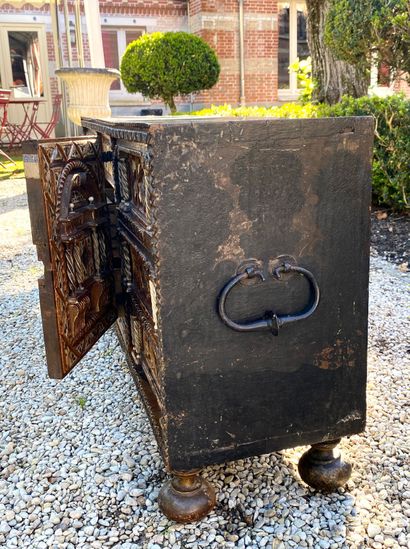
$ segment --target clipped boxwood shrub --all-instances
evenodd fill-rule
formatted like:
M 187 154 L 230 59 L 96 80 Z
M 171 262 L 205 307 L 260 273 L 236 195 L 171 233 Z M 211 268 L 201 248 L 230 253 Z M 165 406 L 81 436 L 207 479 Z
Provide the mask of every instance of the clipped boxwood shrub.
M 372 186 L 374 204 L 395 210 L 402 211 L 410 208 L 410 101 L 400 94 L 384 98 L 376 97 L 363 97 L 356 99 L 349 97 L 344 97 L 340 103 L 332 106 L 321 104 L 317 105 L 310 103 L 305 104 L 289 103 L 274 107 L 245 107 L 233 108 L 229 105 L 215 106 L 192 113 L 196 115 L 205 115 L 266 117 L 305 118 L 371 115 L 375 120 L 375 138 L 373 155 Z
M 162 99 L 172 112 L 176 111 L 174 98 L 178 95 L 183 95 L 211 88 L 218 80 L 220 72 L 220 66 L 214 50 L 200 37 L 184 32 L 157 32 L 150 34 L 145 34 L 135 41 L 129 44 L 122 58 L 120 68 L 121 78 L 128 92 L 132 93 L 141 92 L 144 96 L 154 99 Z

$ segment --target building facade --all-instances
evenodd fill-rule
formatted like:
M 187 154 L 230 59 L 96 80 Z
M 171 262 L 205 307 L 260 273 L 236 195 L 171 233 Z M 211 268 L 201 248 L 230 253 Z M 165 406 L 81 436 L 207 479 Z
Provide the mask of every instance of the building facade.
M 102 44 L 105 67 L 118 68 L 126 46 L 142 34 L 158 31 L 188 31 L 202 37 L 216 50 L 221 66 L 221 76 L 215 87 L 202 93 L 181 98 L 177 102 L 180 109 L 186 110 L 212 104 L 246 104 L 271 105 L 282 101 L 295 100 L 298 95 L 296 75 L 288 72 L 289 65 L 298 58 L 303 59 L 309 55 L 306 26 L 306 8 L 303 0 L 191 0 L 82 0 L 80 21 L 75 17 L 74 0 L 57 0 L 59 39 L 57 41 L 51 13 L 53 2 L 41 0 L 0 0 L 0 87 L 13 88 L 16 95 L 42 95 L 40 119 L 50 119 L 53 97 L 58 93 L 59 83 L 53 71 L 59 66 L 78 66 L 78 25 L 81 29 L 85 67 L 92 64 L 95 36 Z M 115 82 L 110 90 L 110 101 L 114 114 L 138 114 L 141 109 L 157 103 L 136 94 L 128 94 L 121 82 Z M 85 3 L 93 8 L 95 16 L 87 29 Z M 11 109 L 10 116 L 16 120 L 21 115 Z
M 243 0 L 243 44 L 241 65 L 241 20 L 238 0 L 102 0 L 98 3 L 99 15 L 98 24 L 102 38 L 105 66 L 118 68 L 122 54 L 128 44 L 142 34 L 158 31 L 187 31 L 201 36 L 216 50 L 221 66 L 220 80 L 214 88 L 203 93 L 179 99 L 181 108 L 223 103 L 270 104 L 297 97 L 297 83 L 294 75 L 289 75 L 288 66 L 298 56 L 302 58 L 308 56 L 305 7 L 303 2 L 295 0 L 284 2 L 273 0 Z M 42 94 L 44 116 L 50 113 L 53 96 L 57 93 L 59 84 L 54 74 L 60 55 L 63 66 L 78 65 L 78 57 L 75 28 L 74 1 L 59 1 L 60 42 L 54 42 L 50 3 L 40 0 L 0 0 L 0 86 L 15 89 L 16 93 Z M 121 82 L 115 82 L 110 93 L 110 102 L 115 111 L 138 112 L 139 108 L 148 106 L 153 102 L 136 94 L 128 94 Z M 85 65 L 91 65 L 89 34 L 83 13 L 81 20 Z
M 288 99 L 296 99 L 298 94 L 296 76 L 289 74 L 288 65 L 298 57 L 303 58 L 308 56 L 306 25 L 306 10 L 304 2 L 293 0 L 282 2 L 275 0 L 243 0 L 243 73 L 241 74 L 240 28 L 241 20 L 238 0 L 154 0 L 149 2 L 126 2 L 100 1 L 101 26 L 106 66 L 117 66 L 128 43 L 140 33 L 171 30 L 191 32 L 205 39 L 215 50 L 221 65 L 221 73 L 219 81 L 213 89 L 189 98 L 184 98 L 183 102 L 190 101 L 197 105 L 230 103 L 236 105 L 242 102 L 249 104 L 269 104 Z M 137 98 L 128 96 L 121 85 L 117 83 L 117 93 L 111 93 L 112 105 L 135 102 Z M 241 95 L 241 79 L 243 84 Z

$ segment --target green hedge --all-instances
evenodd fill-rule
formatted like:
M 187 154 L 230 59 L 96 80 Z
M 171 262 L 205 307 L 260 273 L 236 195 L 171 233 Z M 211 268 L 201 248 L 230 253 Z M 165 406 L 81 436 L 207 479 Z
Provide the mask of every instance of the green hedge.
M 385 98 L 373 97 L 364 97 L 357 99 L 344 97 L 341 102 L 333 106 L 308 104 L 303 105 L 291 103 L 276 107 L 247 107 L 233 108 L 228 105 L 216 106 L 193 113 L 195 115 L 211 115 L 247 117 L 251 116 L 258 117 L 315 118 L 320 117 L 370 115 L 375 118 L 375 138 L 373 162 L 373 175 L 372 179 L 373 199 L 375 204 L 399 211 L 410 208 L 410 101 L 400 94 Z
M 373 154 L 373 167 L 372 182 L 373 196 L 375 204 L 387 207 L 396 210 L 402 210 L 410 208 L 410 101 L 405 99 L 402 95 L 394 95 L 388 98 L 370 97 L 364 97 L 357 99 L 344 97 L 340 103 L 333 106 L 322 105 L 319 110 L 321 116 L 345 116 L 372 115 L 375 119 L 375 140 Z
M 189 115 L 208 116 L 224 116 L 247 117 L 270 117 L 293 118 L 312 118 L 317 117 L 318 110 L 318 106 L 311 103 L 302 104 L 294 103 L 287 103 L 280 106 L 266 107 L 248 106 L 250 107 L 239 107 L 235 108 L 230 105 L 211 106 L 210 108 L 205 109 L 191 113 Z

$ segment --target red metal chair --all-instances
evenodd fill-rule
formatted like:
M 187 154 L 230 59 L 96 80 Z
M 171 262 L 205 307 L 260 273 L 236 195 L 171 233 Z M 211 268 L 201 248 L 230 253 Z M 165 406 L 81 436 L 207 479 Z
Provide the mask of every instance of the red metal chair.
M 7 129 L 9 140 L 9 148 L 22 145 L 21 144 L 25 141 L 30 139 L 30 135 L 37 117 L 37 115 L 39 108 L 39 102 L 34 100 L 27 103 L 29 104 L 22 103 L 24 111 L 24 116 L 22 121 L 18 124 L 7 124 Z
M 49 122 L 39 122 L 35 121 L 31 128 L 37 138 L 41 139 L 45 139 L 49 138 L 52 132 L 55 128 L 60 119 L 60 115 L 61 111 L 60 109 L 62 100 L 62 94 L 57 94 L 54 98 L 52 115 Z
M 7 134 L 7 125 L 8 109 L 8 105 L 10 100 L 11 92 L 10 90 L 6 90 L 0 89 L 0 145 L 2 142 L 2 137 Z M 4 152 L 4 150 L 0 148 L 0 155 L 4 156 L 4 157 L 15 165 L 17 165 L 12 158 Z M 0 161 L 0 165 L 4 168 L 4 164 Z

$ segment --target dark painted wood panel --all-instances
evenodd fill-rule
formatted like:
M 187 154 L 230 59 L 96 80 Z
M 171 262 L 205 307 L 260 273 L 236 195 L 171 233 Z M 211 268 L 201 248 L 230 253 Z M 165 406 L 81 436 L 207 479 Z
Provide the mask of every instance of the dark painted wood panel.
M 182 129 L 167 128 L 154 137 L 163 143 L 154 154 L 160 166 L 156 173 L 160 196 L 158 205 L 161 305 L 161 319 L 166 367 L 165 388 L 169 417 L 168 432 L 171 466 L 178 469 L 339 436 L 360 431 L 364 427 L 367 333 L 368 227 L 370 154 L 372 138 L 372 123 L 368 120 L 333 120 L 329 121 L 273 121 L 269 124 L 236 123 L 233 130 L 222 130 L 216 125 L 198 124 Z M 238 333 L 223 325 L 216 312 L 218 293 L 244 259 L 253 258 L 261 260 L 267 274 L 273 260 L 282 255 L 294 256 L 297 264 L 310 270 L 317 279 L 321 292 L 320 306 L 310 319 L 282 329 L 277 338 L 268 333 Z M 281 283 L 268 276 L 267 282 L 234 290 L 228 307 L 234 319 L 258 318 L 269 308 L 279 313 L 290 313 L 303 307 L 309 300 L 308 284 L 296 275 L 290 275 Z

